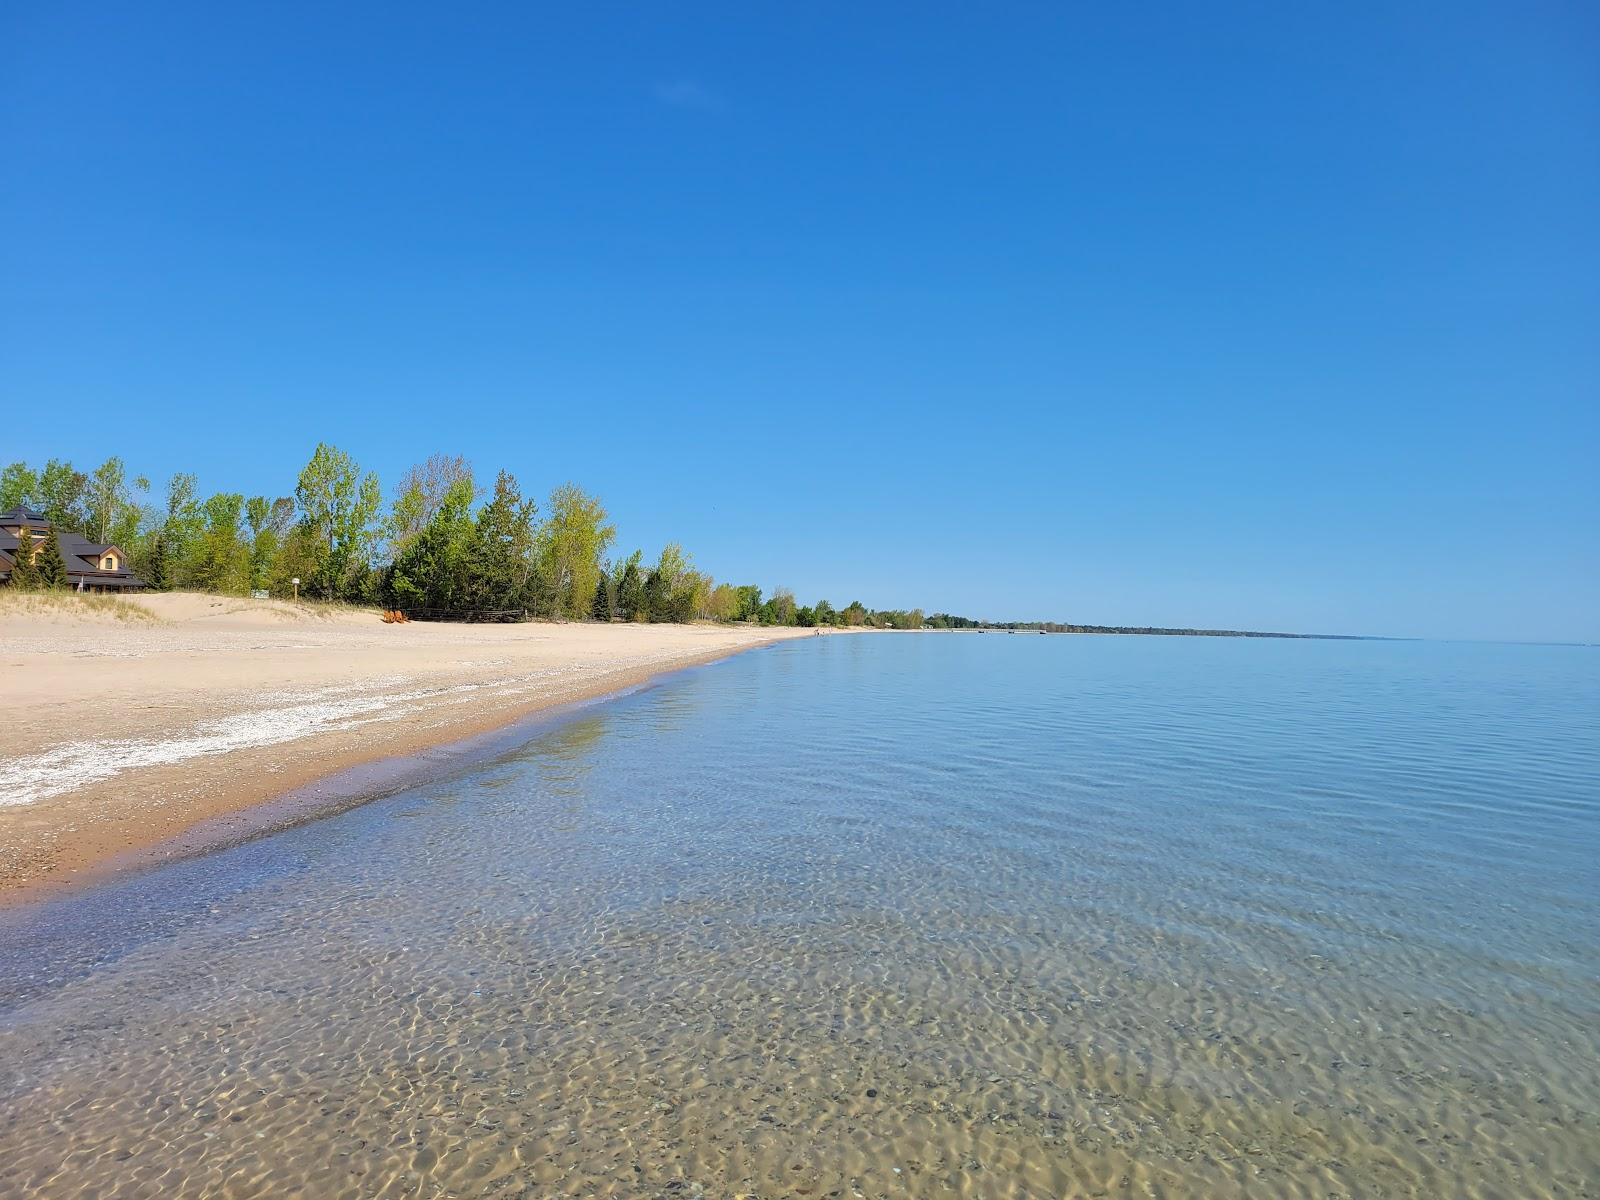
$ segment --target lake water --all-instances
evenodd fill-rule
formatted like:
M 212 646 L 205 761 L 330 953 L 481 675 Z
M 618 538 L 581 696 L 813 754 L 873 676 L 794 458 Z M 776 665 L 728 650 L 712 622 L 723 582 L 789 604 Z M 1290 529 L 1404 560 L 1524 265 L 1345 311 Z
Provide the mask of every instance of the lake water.
M 0 914 L 0 1194 L 9 1197 L 1147 1197 L 1587 1197 L 1600 1192 L 1600 651 L 1580 648 L 988 634 L 809 638 L 745 655 L 568 717 L 493 762 L 329 819 L 42 908 Z

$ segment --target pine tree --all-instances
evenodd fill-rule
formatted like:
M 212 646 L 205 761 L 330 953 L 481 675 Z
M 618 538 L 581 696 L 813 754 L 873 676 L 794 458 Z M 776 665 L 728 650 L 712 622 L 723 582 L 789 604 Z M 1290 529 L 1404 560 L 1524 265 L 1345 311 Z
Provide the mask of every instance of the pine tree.
M 12 553 L 14 563 L 10 577 L 11 586 L 18 589 L 29 590 L 37 589 L 40 585 L 39 571 L 35 563 L 35 542 L 32 532 L 25 527 L 18 530 L 19 545 Z
M 59 543 L 59 537 L 53 531 L 43 540 L 43 546 L 37 557 L 36 568 L 41 586 L 46 588 L 63 589 L 69 585 L 69 579 L 67 565 Z
M 166 542 L 163 537 L 158 536 L 154 539 L 148 566 L 146 583 L 151 591 L 164 592 L 170 590 L 170 582 L 168 572 Z
M 635 551 L 624 563 L 616 585 L 616 613 L 625 621 L 631 622 L 645 618 L 644 578 L 640 570 L 641 552 Z
M 609 572 L 603 569 L 596 587 L 591 615 L 596 621 L 609 622 L 615 617 L 615 584 Z

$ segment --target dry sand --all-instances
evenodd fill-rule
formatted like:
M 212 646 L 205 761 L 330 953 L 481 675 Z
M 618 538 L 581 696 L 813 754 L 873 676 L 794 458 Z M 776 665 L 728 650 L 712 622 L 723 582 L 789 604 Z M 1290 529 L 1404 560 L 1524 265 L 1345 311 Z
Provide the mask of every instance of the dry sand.
M 0 728 L 5 731 L 6 765 L 0 769 L 0 901 L 30 898 L 123 866 L 188 853 L 247 834 L 268 801 L 349 768 L 483 734 L 536 712 L 628 688 L 661 673 L 810 631 L 664 625 L 384 625 L 374 612 L 177 593 L 101 603 L 7 595 L 0 609 Z

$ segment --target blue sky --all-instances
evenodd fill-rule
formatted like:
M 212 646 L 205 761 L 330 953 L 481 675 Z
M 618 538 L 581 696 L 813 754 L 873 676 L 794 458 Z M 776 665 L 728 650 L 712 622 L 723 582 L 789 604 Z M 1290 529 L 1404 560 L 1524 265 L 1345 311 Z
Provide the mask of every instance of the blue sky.
M 121 455 L 151 477 L 193 468 L 207 489 L 285 494 L 318 439 L 345 447 L 386 480 L 436 449 L 512 470 L 533 491 L 571 477 L 606 498 L 628 548 L 678 539 L 713 573 L 831 599 L 991 616 L 1466 637 L 1600 638 L 1600 17 L 1590 4 L 1267 5 L 86 5 L 12 2 L 0 9 L 0 347 L 1 459 Z

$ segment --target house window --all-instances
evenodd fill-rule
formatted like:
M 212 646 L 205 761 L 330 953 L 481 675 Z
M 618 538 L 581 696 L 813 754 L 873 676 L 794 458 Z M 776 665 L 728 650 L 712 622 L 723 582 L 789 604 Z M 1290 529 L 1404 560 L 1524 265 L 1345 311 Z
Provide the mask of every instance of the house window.
M 115 554 L 108 554 L 103 556 L 100 563 L 101 569 L 108 571 L 116 571 L 118 568 L 118 560 Z

